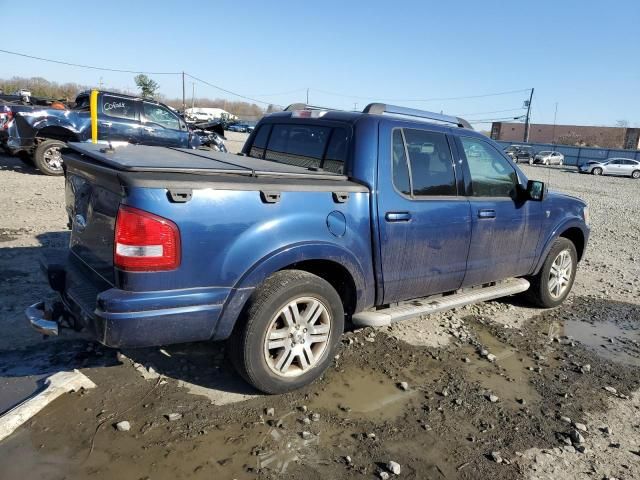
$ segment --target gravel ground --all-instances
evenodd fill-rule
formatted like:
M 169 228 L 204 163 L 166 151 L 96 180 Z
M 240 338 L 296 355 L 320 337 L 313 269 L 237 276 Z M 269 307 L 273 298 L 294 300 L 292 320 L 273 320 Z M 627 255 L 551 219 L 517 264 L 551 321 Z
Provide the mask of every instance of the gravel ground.
M 529 307 L 516 298 L 472 306 L 378 330 L 365 329 L 347 333 L 333 367 L 319 382 L 303 390 L 278 397 L 259 396 L 239 380 L 224 362 L 223 345 L 199 344 L 120 352 L 104 348 L 71 333 L 45 342 L 27 328 L 22 313 L 24 306 L 51 295 L 38 272 L 37 259 L 43 247 L 62 247 L 67 241 L 62 179 L 42 176 L 16 159 L 0 156 L 0 290 L 0 411 L 5 392 L 24 392 L 42 377 L 60 368 L 81 367 L 99 388 L 62 397 L 0 445 L 0 478 L 183 478 L 380 478 L 391 460 L 400 463 L 403 478 L 640 478 L 640 294 L 638 241 L 640 237 L 640 183 L 626 178 L 582 176 L 569 168 L 523 167 L 530 177 L 547 181 L 551 187 L 585 199 L 591 208 L 592 236 L 571 296 L 563 306 L 548 312 Z M 231 151 L 241 148 L 242 136 L 230 133 L 227 144 Z M 119 432 L 113 425 L 122 420 L 131 422 L 131 431 Z M 498 357 L 493 363 L 479 353 L 484 348 Z M 181 413 L 177 420 L 168 420 L 169 413 Z

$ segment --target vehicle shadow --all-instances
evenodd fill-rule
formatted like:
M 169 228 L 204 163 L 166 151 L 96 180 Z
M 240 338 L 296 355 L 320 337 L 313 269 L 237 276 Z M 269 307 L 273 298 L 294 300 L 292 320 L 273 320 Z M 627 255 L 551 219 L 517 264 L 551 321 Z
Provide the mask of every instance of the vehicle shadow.
M 41 257 L 53 250 L 68 248 L 70 236 L 68 231 L 49 232 L 36 235 L 39 245 L 26 247 L 2 245 L 25 237 L 25 231 L 4 229 L 0 233 L 0 312 L 0 324 L 5 336 L 0 341 L 0 413 L 37 391 L 46 377 L 59 371 L 77 368 L 102 368 L 127 364 L 127 360 L 118 357 L 118 349 L 100 346 L 84 333 L 62 328 L 59 337 L 52 337 L 44 341 L 30 327 L 25 320 L 23 311 L 29 305 L 42 300 L 49 302 L 55 301 L 58 297 L 49 287 L 39 265 Z M 122 352 L 132 361 L 129 366 L 137 370 L 147 378 L 150 371 L 175 380 L 187 389 L 223 402 L 227 395 L 256 395 L 256 391 L 237 375 L 225 358 L 223 342 L 199 342 L 155 348 L 127 349 Z
M 179 385 L 194 393 L 206 396 L 215 403 L 225 403 L 230 398 L 228 394 L 244 396 L 251 396 L 260 394 L 239 376 L 225 356 L 226 342 L 195 342 L 193 343 L 171 345 L 155 348 L 125 349 L 121 352 L 133 362 L 133 366 L 143 377 L 152 378 L 158 374 L 178 381 Z
M 0 152 L 0 171 L 12 171 L 20 173 L 35 175 L 42 175 L 33 165 L 25 163 L 24 161 L 17 157 L 8 155 L 4 152 Z

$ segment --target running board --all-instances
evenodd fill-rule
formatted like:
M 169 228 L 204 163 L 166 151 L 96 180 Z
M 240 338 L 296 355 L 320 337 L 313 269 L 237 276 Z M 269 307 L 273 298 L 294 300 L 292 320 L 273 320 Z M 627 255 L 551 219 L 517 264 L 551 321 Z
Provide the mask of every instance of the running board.
M 352 321 L 355 325 L 376 327 L 385 326 L 422 315 L 432 314 L 450 309 L 519 293 L 526 291 L 530 285 L 527 280 L 520 278 L 512 278 L 488 287 L 480 287 L 441 297 L 428 297 L 407 302 L 400 305 L 378 310 L 371 310 L 358 313 L 352 316 Z

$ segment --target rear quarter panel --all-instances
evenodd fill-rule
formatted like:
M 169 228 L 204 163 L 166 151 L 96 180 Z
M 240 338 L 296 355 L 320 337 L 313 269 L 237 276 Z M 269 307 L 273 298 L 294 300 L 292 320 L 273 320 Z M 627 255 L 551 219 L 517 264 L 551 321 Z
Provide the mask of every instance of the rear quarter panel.
M 374 286 L 371 257 L 371 245 L 368 192 L 351 192 L 346 203 L 334 203 L 331 191 L 282 191 L 279 203 L 263 203 L 259 191 L 225 190 L 210 188 L 194 190 L 192 199 L 186 203 L 172 203 L 168 201 L 166 190 L 153 188 L 130 188 L 124 203 L 170 219 L 177 224 L 181 234 L 182 252 L 181 264 L 177 270 L 165 272 L 116 272 L 118 286 L 124 290 L 143 291 L 214 287 L 251 290 L 272 273 L 296 262 L 307 260 L 331 260 L 341 264 L 351 273 L 356 285 L 359 307 L 364 308 L 373 304 Z M 330 232 L 328 216 L 332 211 L 337 218 L 344 217 L 344 232 L 340 237 Z M 343 230 L 334 226 L 334 232 Z

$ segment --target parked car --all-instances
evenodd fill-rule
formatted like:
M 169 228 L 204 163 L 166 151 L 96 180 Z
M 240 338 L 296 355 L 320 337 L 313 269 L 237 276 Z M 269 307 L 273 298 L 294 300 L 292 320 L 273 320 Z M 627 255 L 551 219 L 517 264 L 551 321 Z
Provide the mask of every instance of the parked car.
M 4 105 L 5 113 L 9 115 L 9 120 L 4 123 L 3 147 L 13 153 L 24 153 L 31 157 L 36 167 L 43 173 L 50 175 L 63 175 L 61 150 L 69 141 L 80 142 L 91 140 L 91 123 L 89 103 L 90 92 L 82 92 L 76 99 L 75 107 L 71 109 L 48 107 Z M 155 101 L 111 92 L 99 92 L 97 104 L 98 140 L 104 143 L 108 141 L 114 144 L 123 143 L 138 143 L 142 144 L 194 148 L 198 146 L 198 137 L 191 134 L 185 121 L 165 105 Z
M 238 155 L 130 145 L 109 153 L 94 144 L 74 143 L 65 155 L 66 207 L 71 223 L 70 249 L 48 257 L 43 269 L 62 302 L 49 307 L 40 301 L 26 309 L 26 316 L 38 332 L 55 335 L 64 324 L 85 329 L 100 342 L 111 347 L 138 347 L 206 340 L 229 340 L 227 351 L 240 374 L 258 390 L 277 394 L 304 386 L 320 376 L 333 360 L 346 320 L 361 326 L 379 326 L 476 302 L 527 291 L 529 299 L 543 308 L 561 305 L 570 291 L 589 236 L 587 205 L 577 198 L 546 190 L 545 183 L 530 179 L 492 140 L 472 130 L 467 122 L 456 117 L 381 104 L 370 104 L 363 112 L 321 111 L 297 105 L 262 118 Z
M 606 175 L 629 176 L 635 179 L 640 179 L 640 161 L 624 158 L 612 158 L 602 161 L 591 161 L 579 166 L 579 173 L 590 173 L 594 175 Z
M 248 125 L 244 124 L 236 124 L 238 123 L 234 124 L 228 125 L 227 130 L 235 132 L 246 133 L 248 130 Z
M 533 164 L 535 154 L 531 146 L 523 145 L 511 145 L 504 150 L 506 154 L 510 156 L 516 163 L 527 162 L 525 163 Z
M 555 151 L 540 151 L 535 155 L 533 164 L 554 165 L 564 165 L 564 156 L 562 153 Z
M 193 111 L 195 112 L 190 112 L 185 115 L 186 119 L 191 122 L 207 122 L 215 120 L 215 118 L 211 113 L 201 112 Z

